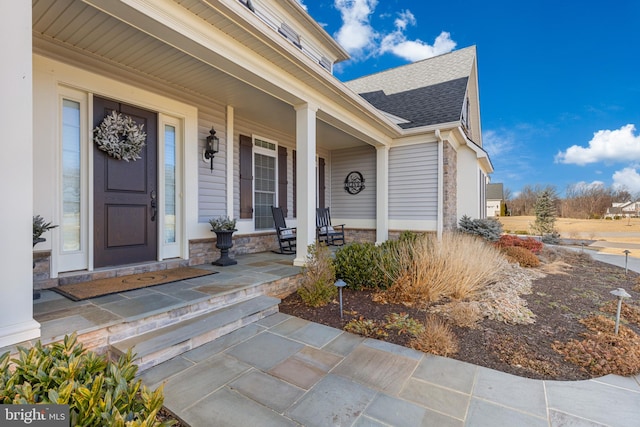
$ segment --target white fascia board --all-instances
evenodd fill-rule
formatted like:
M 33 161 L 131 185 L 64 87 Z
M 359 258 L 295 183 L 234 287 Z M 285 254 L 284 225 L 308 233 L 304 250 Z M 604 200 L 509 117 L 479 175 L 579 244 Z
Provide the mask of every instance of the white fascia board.
M 462 139 L 469 148 L 476 153 L 477 158 L 485 171 L 485 173 L 493 173 L 494 169 L 487 152 L 472 141 L 467 138 L 464 132 L 460 126 L 457 129 L 459 135 L 461 135 Z

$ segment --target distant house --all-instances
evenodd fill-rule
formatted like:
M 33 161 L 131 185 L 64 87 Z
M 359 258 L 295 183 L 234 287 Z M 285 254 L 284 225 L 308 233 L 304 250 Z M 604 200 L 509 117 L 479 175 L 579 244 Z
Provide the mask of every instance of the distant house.
M 504 203 L 504 191 L 502 183 L 496 183 L 492 184 L 490 183 L 486 185 L 486 217 L 494 217 L 501 216 L 502 210 Z
M 612 206 L 608 208 L 604 218 L 625 217 L 640 217 L 640 201 L 627 201 L 629 202 L 616 203 L 612 203 Z

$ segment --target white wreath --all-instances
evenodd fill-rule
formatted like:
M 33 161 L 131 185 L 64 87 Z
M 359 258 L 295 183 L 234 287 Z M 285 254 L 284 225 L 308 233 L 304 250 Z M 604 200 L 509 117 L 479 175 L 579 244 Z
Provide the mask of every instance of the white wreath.
M 137 125 L 130 116 L 124 116 L 114 110 L 110 115 L 106 116 L 100 125 L 94 129 L 94 141 L 97 143 L 100 150 L 104 151 L 113 158 L 120 159 L 127 161 L 141 159 L 140 154 L 145 144 L 146 138 L 146 134 L 143 130 L 144 125 Z

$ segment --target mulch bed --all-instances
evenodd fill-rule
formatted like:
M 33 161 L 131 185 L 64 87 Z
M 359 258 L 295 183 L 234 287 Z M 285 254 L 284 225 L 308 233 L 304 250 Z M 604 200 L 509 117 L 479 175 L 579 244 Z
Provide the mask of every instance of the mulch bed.
M 562 380 L 577 380 L 590 378 L 594 376 L 583 368 L 565 361 L 563 356 L 551 348 L 554 341 L 566 342 L 572 339 L 581 340 L 586 328 L 578 320 L 591 315 L 605 314 L 599 309 L 606 303 L 616 299 L 609 291 L 623 287 L 632 297 L 629 303 L 637 305 L 640 300 L 640 275 L 630 271 L 625 275 L 624 269 L 596 261 L 584 255 L 567 253 L 565 262 L 571 265 L 564 273 L 547 275 L 534 281 L 531 294 L 522 296 L 536 316 L 535 323 L 528 325 L 512 325 L 485 319 L 474 329 L 452 327 L 459 340 L 459 352 L 451 357 L 463 361 L 528 378 Z M 393 313 L 408 313 L 412 318 L 423 321 L 426 315 L 425 309 L 391 304 L 381 304 L 371 300 L 374 292 L 343 289 L 344 320 L 340 318 L 339 304 L 337 300 L 323 307 L 313 308 L 306 306 L 295 293 L 284 299 L 280 305 L 281 312 L 322 324 L 341 329 L 351 320 L 360 318 L 384 321 L 386 315 Z M 410 338 L 407 334 L 399 335 L 391 330 L 384 340 L 401 345 L 406 345 Z M 624 323 L 639 334 L 640 326 L 636 323 Z

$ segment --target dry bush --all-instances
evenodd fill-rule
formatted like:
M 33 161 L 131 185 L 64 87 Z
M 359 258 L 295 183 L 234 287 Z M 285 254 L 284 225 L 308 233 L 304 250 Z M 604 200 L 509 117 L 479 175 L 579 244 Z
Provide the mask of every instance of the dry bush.
M 480 301 L 452 301 L 452 302 L 434 307 L 428 311 L 432 313 L 437 313 L 444 317 L 457 327 L 468 328 L 475 329 L 483 318 Z
M 515 336 L 495 334 L 491 334 L 489 343 L 489 347 L 491 351 L 499 360 L 512 366 L 520 368 L 527 371 L 553 377 L 558 375 L 554 364 L 546 360 L 535 358 L 536 352 L 523 338 Z
M 582 341 L 572 340 L 566 343 L 554 342 L 552 348 L 564 356 L 567 361 L 582 367 L 593 375 L 599 375 L 616 374 L 626 376 L 640 374 L 640 337 L 631 329 L 623 325 L 619 325 L 619 335 L 614 334 L 615 321 L 602 316 L 594 316 L 579 321 L 591 331 L 583 334 L 584 338 Z
M 640 307 L 626 303 L 627 302 L 622 302 L 621 309 L 621 321 L 625 321 L 636 324 L 640 326 Z M 618 301 L 613 300 L 606 303 L 599 309 L 603 312 L 612 314 L 616 316 Z
M 512 262 L 517 262 L 520 266 L 525 267 L 536 267 L 540 265 L 540 261 L 534 253 L 524 247 L 518 246 L 509 246 L 501 248 L 501 252 Z
M 458 352 L 458 340 L 451 328 L 445 321 L 438 317 L 430 314 L 426 319 L 425 328 L 423 332 L 419 334 L 408 343 L 408 347 L 427 353 L 443 356 L 448 356 Z
M 326 246 L 317 243 L 308 247 L 309 253 L 307 262 L 302 271 L 302 278 L 297 293 L 306 304 L 313 307 L 318 307 L 328 304 L 338 293 L 338 289 L 334 286 L 335 278 L 335 270 L 332 260 L 330 250 Z
M 433 235 L 422 235 L 413 241 L 400 242 L 390 255 L 393 259 L 394 269 L 384 269 L 386 273 L 394 283 L 386 292 L 386 301 L 410 305 L 436 301 L 443 297 L 450 297 L 456 299 L 464 299 L 480 291 L 488 284 L 495 280 L 499 272 L 506 264 L 505 260 L 493 246 L 474 236 L 462 233 L 445 233 L 440 241 Z

